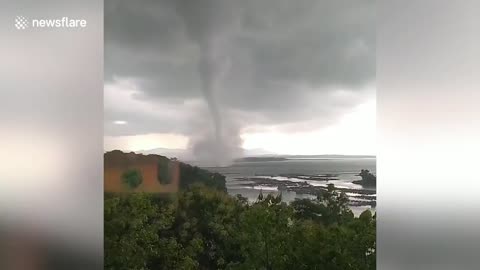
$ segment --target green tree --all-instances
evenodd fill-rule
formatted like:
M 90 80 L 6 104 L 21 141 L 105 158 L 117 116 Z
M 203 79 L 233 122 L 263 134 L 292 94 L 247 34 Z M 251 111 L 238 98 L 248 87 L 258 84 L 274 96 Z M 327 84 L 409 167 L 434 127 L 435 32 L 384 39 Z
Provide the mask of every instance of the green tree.
M 290 206 L 294 209 L 295 218 L 296 218 L 300 220 L 310 220 L 314 221 L 321 222 L 322 218 L 322 214 L 324 211 L 324 206 L 320 204 L 318 200 L 304 199 L 297 199 L 290 203 Z
M 123 182 L 131 188 L 133 189 L 137 187 L 141 184 L 143 180 L 141 172 L 135 169 L 132 169 L 125 171 L 122 176 L 122 178 Z
M 147 269 L 147 264 L 149 259 L 157 254 L 158 250 L 158 230 L 164 229 L 170 227 L 173 223 L 173 214 L 167 209 L 160 210 L 152 201 L 149 195 L 140 193 L 138 194 L 133 194 L 123 197 L 116 196 L 106 199 L 104 203 L 105 245 L 105 269 L 113 269 L 117 270 L 126 269 L 140 270 Z
M 337 224 L 344 223 L 353 219 L 354 217 L 353 213 L 350 209 L 348 204 L 349 200 L 345 193 L 336 191 L 333 184 L 329 184 L 326 190 L 321 192 L 317 197 L 317 201 L 321 204 L 320 210 L 320 214 L 322 223 L 326 225 Z
M 184 163 L 180 163 L 180 187 L 183 189 L 187 189 L 191 185 L 197 183 L 201 183 L 208 187 L 226 192 L 226 185 L 225 176 L 218 173 L 213 173 L 195 166 L 193 166 Z
M 263 269 L 267 270 L 276 269 L 287 269 L 291 244 L 291 230 L 295 223 L 293 216 L 293 209 L 285 204 L 281 202 L 281 196 L 274 196 L 270 194 L 265 197 L 261 198 L 256 203 L 249 207 L 242 213 L 240 227 L 237 236 L 241 245 L 240 251 L 244 256 L 244 262 L 230 267 L 233 269 Z
M 241 254 L 238 253 L 239 245 L 235 240 L 235 236 L 238 232 L 237 226 L 240 221 L 240 215 L 245 206 L 245 201 L 230 196 L 224 192 L 208 188 L 198 185 L 194 185 L 187 190 L 179 194 L 177 202 L 177 208 L 175 218 L 175 234 L 178 240 L 188 252 L 188 255 L 193 258 L 199 263 L 198 269 L 222 269 L 226 268 L 228 262 L 234 262 L 242 259 Z
M 158 161 L 158 181 L 162 184 L 167 184 L 171 183 L 172 177 L 172 164 L 170 160 L 166 159 L 162 159 Z

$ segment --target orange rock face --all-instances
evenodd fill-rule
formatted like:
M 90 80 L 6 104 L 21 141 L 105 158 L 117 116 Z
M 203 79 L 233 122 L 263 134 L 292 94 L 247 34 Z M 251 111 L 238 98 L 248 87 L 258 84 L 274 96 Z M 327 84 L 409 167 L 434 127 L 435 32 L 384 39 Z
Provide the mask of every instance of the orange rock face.
M 116 150 L 114 151 L 105 153 L 104 158 L 104 191 L 107 192 L 121 193 L 136 192 L 161 193 L 168 193 L 177 192 L 179 188 L 179 165 L 177 161 L 172 161 L 164 157 L 156 155 L 144 155 L 132 153 L 126 153 Z M 129 187 L 123 180 L 122 177 L 125 172 L 134 169 L 140 172 L 142 176 L 142 182 L 138 187 L 134 188 Z M 159 168 L 160 163 L 168 164 L 171 179 L 160 179 Z M 164 182 L 169 184 L 160 184 Z

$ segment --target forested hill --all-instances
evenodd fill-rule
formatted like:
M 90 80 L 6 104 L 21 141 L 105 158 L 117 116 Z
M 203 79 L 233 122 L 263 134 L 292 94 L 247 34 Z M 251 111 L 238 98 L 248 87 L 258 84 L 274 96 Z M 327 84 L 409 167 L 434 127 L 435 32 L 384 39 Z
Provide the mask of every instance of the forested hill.
M 164 156 L 152 154 L 147 155 L 132 153 L 125 153 L 119 150 L 113 150 L 104 154 L 104 172 L 105 190 L 108 192 L 122 192 L 130 190 L 134 190 L 149 192 L 172 192 L 178 189 L 182 190 L 194 183 L 200 183 L 206 186 L 217 190 L 226 191 L 225 176 L 218 173 L 213 173 L 195 166 L 190 165 Z M 132 177 L 137 178 L 136 183 L 125 183 Z M 177 168 L 179 173 L 174 173 Z

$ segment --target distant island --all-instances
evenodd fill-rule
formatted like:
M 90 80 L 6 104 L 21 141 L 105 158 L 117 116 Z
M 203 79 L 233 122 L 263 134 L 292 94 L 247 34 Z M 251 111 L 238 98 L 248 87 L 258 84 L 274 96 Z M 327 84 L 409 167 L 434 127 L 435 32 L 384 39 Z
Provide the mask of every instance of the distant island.
M 283 161 L 288 160 L 287 158 L 283 157 L 246 157 L 242 158 L 239 158 L 234 161 L 237 162 L 256 162 L 273 161 Z
M 238 162 L 255 162 L 276 161 L 282 161 L 296 159 L 347 159 L 370 158 L 377 158 L 373 155 L 276 155 L 274 156 L 252 156 L 248 157 L 238 158 L 233 161 Z
M 361 186 L 368 187 L 376 187 L 376 175 L 372 174 L 369 170 L 366 170 L 362 169 L 358 176 L 361 176 L 362 179 L 361 180 L 353 181 L 353 183 L 363 185 Z
M 282 157 L 289 159 L 339 159 L 358 158 L 376 158 L 376 156 L 374 155 L 347 155 L 329 154 L 325 154 L 323 155 L 282 155 Z

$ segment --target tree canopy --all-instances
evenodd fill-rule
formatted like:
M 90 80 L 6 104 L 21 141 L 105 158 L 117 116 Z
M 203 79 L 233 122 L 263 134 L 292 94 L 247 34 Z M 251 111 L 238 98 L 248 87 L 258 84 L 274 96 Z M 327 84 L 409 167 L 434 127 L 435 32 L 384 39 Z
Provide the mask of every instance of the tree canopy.
M 105 269 L 265 269 L 303 269 L 360 270 L 375 269 L 376 242 L 375 238 L 376 218 L 368 209 L 356 218 L 348 208 L 348 198 L 331 187 L 314 200 L 297 200 L 289 204 L 283 203 L 280 196 L 267 195 L 259 197 L 255 203 L 247 203 L 246 199 L 239 196 L 230 196 L 225 191 L 204 185 L 193 184 L 187 187 L 174 196 L 162 197 L 158 195 L 146 194 L 115 195 L 106 197 L 105 202 Z
M 133 189 L 137 187 L 142 183 L 143 179 L 141 172 L 139 170 L 131 169 L 126 171 L 122 174 L 122 178 L 123 182 L 131 188 Z

